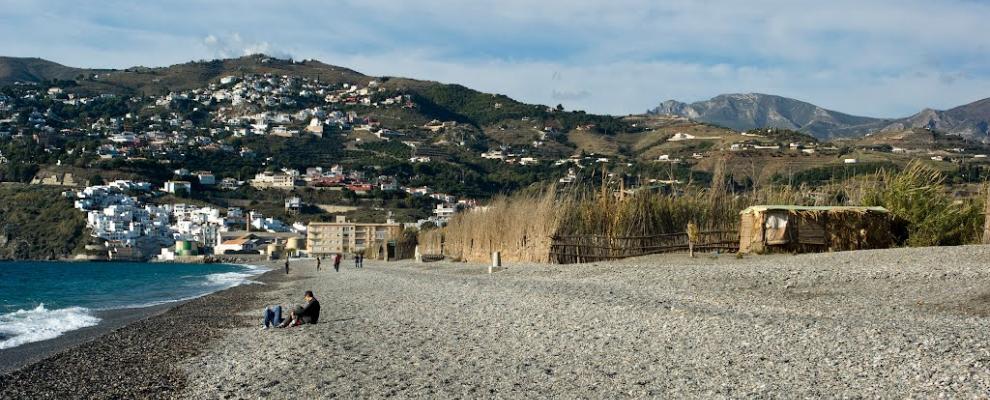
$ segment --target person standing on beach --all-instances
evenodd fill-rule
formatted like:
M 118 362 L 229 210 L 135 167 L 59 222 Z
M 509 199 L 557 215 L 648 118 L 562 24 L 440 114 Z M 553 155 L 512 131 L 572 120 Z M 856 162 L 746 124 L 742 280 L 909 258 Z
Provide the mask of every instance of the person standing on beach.
M 285 270 L 286 275 L 288 275 L 290 270 L 289 260 L 288 257 L 287 257 L 284 264 Z
M 339 270 L 341 259 L 341 255 L 340 253 L 336 253 L 334 257 L 334 268 L 336 272 L 339 272 Z
M 360 260 L 360 254 L 355 254 L 354 257 L 354 267 L 356 268 L 360 268 L 360 264 L 359 266 Z
M 358 254 L 357 257 L 357 264 L 359 268 L 363 268 L 363 264 L 364 258 L 363 254 Z

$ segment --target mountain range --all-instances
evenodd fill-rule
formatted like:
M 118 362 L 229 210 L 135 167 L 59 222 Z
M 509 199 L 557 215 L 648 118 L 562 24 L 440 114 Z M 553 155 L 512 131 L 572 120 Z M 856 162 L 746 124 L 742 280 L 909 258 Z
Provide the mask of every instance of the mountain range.
M 990 98 L 946 110 L 925 109 L 909 117 L 894 119 L 886 119 L 851 115 L 823 108 L 806 102 L 779 96 L 756 93 L 718 95 L 710 100 L 688 103 L 668 99 L 646 113 L 648 114 L 684 117 L 697 121 L 721 126 L 740 131 L 768 127 L 789 129 L 810 134 L 820 139 L 859 137 L 876 132 L 898 131 L 914 128 L 926 128 L 985 142 L 990 139 Z

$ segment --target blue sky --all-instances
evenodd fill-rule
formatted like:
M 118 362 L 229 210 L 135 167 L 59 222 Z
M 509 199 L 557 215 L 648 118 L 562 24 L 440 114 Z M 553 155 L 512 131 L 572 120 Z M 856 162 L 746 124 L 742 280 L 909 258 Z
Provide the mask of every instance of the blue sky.
M 316 59 L 374 75 L 402 76 L 462 84 L 484 91 L 502 93 L 524 101 L 611 114 L 639 113 L 666 99 L 697 101 L 723 93 L 760 92 L 793 97 L 847 113 L 884 117 L 906 116 L 925 108 L 948 108 L 990 96 L 990 40 L 985 23 L 990 19 L 990 2 L 966 0 L 715 1 L 612 0 L 608 1 L 516 0 L 488 1 L 441 0 L 265 1 L 100 1 L 0 0 L 0 55 L 41 57 L 72 66 L 94 67 L 163 66 L 192 60 L 231 57 L 257 52 L 300 59 Z

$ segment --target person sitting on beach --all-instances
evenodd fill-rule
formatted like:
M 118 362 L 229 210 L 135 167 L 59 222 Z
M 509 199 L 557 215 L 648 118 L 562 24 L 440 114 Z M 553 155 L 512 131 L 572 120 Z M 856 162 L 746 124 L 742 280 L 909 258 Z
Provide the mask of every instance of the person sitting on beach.
M 315 324 L 319 321 L 320 307 L 320 303 L 314 296 L 312 291 L 307 290 L 304 295 L 305 305 L 297 306 L 294 311 L 290 314 L 290 318 L 282 322 L 278 327 L 282 328 L 292 326 L 298 326 L 304 324 Z
M 267 306 L 264 313 L 264 328 L 267 329 L 270 327 L 276 327 L 282 324 L 284 321 L 282 318 L 282 308 L 279 304 L 275 306 Z

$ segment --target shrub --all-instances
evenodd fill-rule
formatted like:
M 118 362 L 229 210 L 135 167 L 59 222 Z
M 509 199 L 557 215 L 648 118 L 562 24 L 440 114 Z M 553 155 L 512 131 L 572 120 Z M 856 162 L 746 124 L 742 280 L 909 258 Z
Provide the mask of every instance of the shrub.
M 894 215 L 906 222 L 908 239 L 906 243 L 910 246 L 958 245 L 978 242 L 981 236 L 983 223 L 982 206 L 978 200 L 954 201 L 945 191 L 943 185 L 945 178 L 940 171 L 916 161 L 909 164 L 900 172 L 896 172 L 884 170 L 877 173 L 875 185 L 864 194 L 863 202 L 868 205 L 885 207 Z

